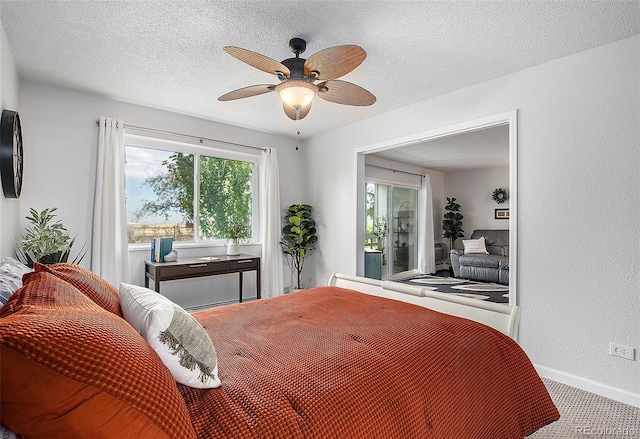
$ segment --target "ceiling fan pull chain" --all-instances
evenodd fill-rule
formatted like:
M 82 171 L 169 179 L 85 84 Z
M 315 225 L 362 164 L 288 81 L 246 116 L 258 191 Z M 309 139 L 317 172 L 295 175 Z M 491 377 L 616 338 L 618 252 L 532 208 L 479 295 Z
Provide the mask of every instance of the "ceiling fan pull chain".
M 296 151 L 299 150 L 299 141 L 300 131 L 298 127 L 296 127 L 297 134 L 296 139 Z

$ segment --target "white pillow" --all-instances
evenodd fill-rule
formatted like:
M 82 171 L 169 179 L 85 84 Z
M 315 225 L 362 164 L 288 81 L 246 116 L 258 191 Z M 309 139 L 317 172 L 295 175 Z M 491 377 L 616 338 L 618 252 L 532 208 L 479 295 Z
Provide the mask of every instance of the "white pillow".
M 485 240 L 484 236 L 479 238 L 471 240 L 463 240 L 464 250 L 464 254 L 489 254 L 486 249 Z
M 119 298 L 124 318 L 149 344 L 153 348 L 170 371 L 177 382 L 191 387 L 204 389 L 220 387 L 221 383 L 218 377 L 217 359 L 215 349 L 207 333 L 202 327 L 188 312 L 165 297 L 149 289 L 121 282 L 119 292 Z

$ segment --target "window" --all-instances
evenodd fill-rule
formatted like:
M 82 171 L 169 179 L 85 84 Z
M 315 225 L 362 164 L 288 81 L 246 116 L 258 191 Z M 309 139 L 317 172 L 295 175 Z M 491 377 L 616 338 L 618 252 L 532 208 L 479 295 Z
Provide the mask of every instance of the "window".
M 213 148 L 130 135 L 126 135 L 125 140 L 128 240 L 130 244 L 149 243 L 153 238 L 171 236 L 175 242 L 202 242 L 226 239 L 225 230 L 231 220 L 245 222 L 253 238 L 256 203 L 254 191 L 258 156 Z

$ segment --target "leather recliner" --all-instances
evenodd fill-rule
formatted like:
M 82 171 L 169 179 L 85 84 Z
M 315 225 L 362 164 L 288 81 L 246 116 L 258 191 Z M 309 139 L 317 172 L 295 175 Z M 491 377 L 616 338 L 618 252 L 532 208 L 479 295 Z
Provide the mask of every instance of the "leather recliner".
M 450 252 L 452 269 L 455 277 L 472 280 L 486 282 L 491 282 L 503 284 L 509 284 L 509 230 L 487 230 L 479 229 L 472 232 L 471 239 L 485 238 L 485 243 L 488 254 L 466 254 L 461 250 L 453 248 Z

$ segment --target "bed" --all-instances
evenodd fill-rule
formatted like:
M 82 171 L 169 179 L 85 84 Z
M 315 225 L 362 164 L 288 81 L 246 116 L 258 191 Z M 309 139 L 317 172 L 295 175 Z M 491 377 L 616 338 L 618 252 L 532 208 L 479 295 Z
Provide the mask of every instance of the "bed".
M 419 306 L 475 321 L 490 326 L 517 341 L 518 328 L 520 316 L 520 310 L 518 306 L 511 307 L 507 305 L 481 301 L 469 298 L 438 292 L 429 287 L 414 286 L 390 280 L 384 281 L 343 274 L 333 273 L 330 278 L 329 285 L 337 286 L 354 289 L 367 294 L 388 298 L 414 304 Z
M 51 437 L 62 434 L 66 437 L 145 437 L 264 438 L 522 438 L 560 417 L 529 359 L 516 343 L 518 308 L 497 307 L 478 301 L 453 300 L 421 288 L 333 273 L 329 285 L 267 299 L 199 311 L 192 314 L 212 340 L 217 357 L 219 388 L 201 389 L 173 382 L 154 355 L 125 324 L 118 304 L 101 292 L 98 301 L 94 290 L 89 302 L 76 293 L 88 295 L 86 278 L 78 285 L 77 278 L 44 271 L 26 280 L 20 298 L 12 297 L 0 311 L 0 336 L 2 351 L 2 424 L 27 437 Z M 56 336 L 41 335 L 48 343 L 24 342 L 25 334 L 43 330 L 45 317 L 64 323 L 65 330 L 54 324 Z M 53 396 L 40 388 L 48 383 L 58 390 L 73 385 L 70 395 L 83 395 L 82 404 L 66 402 L 67 396 Z M 73 353 L 74 360 L 53 365 L 73 340 L 82 340 L 83 348 Z M 55 301 L 43 297 L 43 291 L 54 291 Z M 91 276 L 92 285 L 109 289 Z M 55 409 L 65 413 L 57 418 L 49 413 Z M 37 316 L 37 324 L 24 322 Z M 134 357 L 136 368 L 126 362 Z M 85 363 L 93 364 L 89 373 Z

